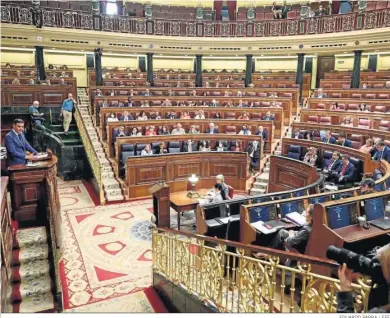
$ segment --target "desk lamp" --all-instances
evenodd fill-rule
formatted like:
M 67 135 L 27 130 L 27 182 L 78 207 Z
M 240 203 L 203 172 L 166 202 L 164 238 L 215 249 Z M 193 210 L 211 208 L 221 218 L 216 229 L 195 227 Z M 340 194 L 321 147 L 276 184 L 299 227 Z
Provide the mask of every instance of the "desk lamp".
M 199 179 L 195 174 L 192 174 L 190 178 L 188 179 L 192 186 L 192 190 L 188 192 L 187 197 L 192 198 L 199 198 L 200 196 L 195 190 L 196 183 L 200 180 Z

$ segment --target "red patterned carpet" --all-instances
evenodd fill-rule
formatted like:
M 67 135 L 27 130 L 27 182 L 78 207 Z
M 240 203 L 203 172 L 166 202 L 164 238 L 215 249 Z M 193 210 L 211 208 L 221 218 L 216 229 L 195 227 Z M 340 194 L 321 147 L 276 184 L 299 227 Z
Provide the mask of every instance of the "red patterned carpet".
M 62 209 L 62 217 L 63 245 L 60 269 L 63 292 L 63 303 L 65 311 L 82 312 L 166 312 L 164 307 L 150 286 L 152 282 L 152 266 L 150 216 L 151 200 L 138 201 L 120 204 L 95 207 L 83 183 L 72 180 L 71 184 L 61 183 L 59 187 L 60 191 L 61 203 L 65 203 Z M 81 205 L 87 206 L 82 209 Z

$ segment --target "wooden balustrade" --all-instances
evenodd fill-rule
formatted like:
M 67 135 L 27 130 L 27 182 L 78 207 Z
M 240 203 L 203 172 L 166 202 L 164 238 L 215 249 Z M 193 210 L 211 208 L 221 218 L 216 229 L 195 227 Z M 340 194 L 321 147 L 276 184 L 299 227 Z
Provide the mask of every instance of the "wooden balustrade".
M 350 89 L 351 87 L 351 80 L 337 79 L 321 79 L 320 82 L 320 87 L 324 89 Z M 367 85 L 367 88 L 371 88 L 378 89 L 385 88 L 385 85 L 388 80 L 382 79 L 384 80 L 360 80 L 360 87 L 362 87 L 364 83 L 365 84 Z M 388 92 L 390 89 L 389 87 Z
M 360 76 L 360 80 L 363 81 L 385 79 L 390 79 L 390 71 L 375 71 L 377 72 L 369 71 L 361 71 Z M 327 79 L 346 79 L 350 80 L 352 77 L 352 71 L 336 71 L 338 72 L 325 73 L 324 78 Z
M 373 88 L 365 89 L 330 89 L 326 88 L 322 91 L 327 94 L 328 98 L 336 99 L 343 99 L 347 98 L 358 99 L 379 99 L 388 100 L 390 93 L 388 89 L 371 89 Z M 318 89 L 316 89 L 312 97 L 318 96 Z
M 333 104 L 337 103 L 340 110 L 356 110 L 361 104 L 365 104 L 371 112 L 376 112 L 385 113 L 390 111 L 390 100 L 374 99 L 341 99 L 337 98 L 337 100 L 333 99 L 324 98 L 318 99 L 320 98 L 309 98 L 307 105 L 308 109 L 315 110 L 315 109 L 322 110 L 324 109 L 329 110 Z
M 149 197 L 148 188 L 157 182 L 161 180 L 170 185 L 170 192 L 183 191 L 188 190 L 188 178 L 193 174 L 199 177 L 199 181 L 196 186 L 197 189 L 206 188 L 212 188 L 215 183 L 215 177 L 219 174 L 223 174 L 225 178 L 226 182 L 238 190 L 245 190 L 247 178 L 249 174 L 249 160 L 247 152 L 198 152 L 194 153 L 178 153 L 150 156 L 146 156 L 128 157 L 126 165 L 126 183 L 128 187 L 128 196 L 131 198 Z

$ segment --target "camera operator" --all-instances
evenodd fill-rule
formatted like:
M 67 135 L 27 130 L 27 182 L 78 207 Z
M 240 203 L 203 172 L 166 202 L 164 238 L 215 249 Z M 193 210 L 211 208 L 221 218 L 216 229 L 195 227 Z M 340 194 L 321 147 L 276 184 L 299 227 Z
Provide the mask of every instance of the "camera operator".
M 380 282 L 372 282 L 379 285 L 378 288 L 372 289 L 370 294 L 369 309 L 371 306 L 370 313 L 390 313 L 390 288 L 389 290 L 390 282 L 390 244 L 388 244 L 377 250 L 375 258 L 380 263 L 384 280 L 382 286 Z M 340 292 L 337 293 L 337 313 L 354 313 L 354 302 L 352 292 L 352 280 L 357 277 L 360 273 L 354 273 L 353 270 L 349 269 L 345 263 L 344 263 L 339 267 L 338 274 L 340 281 Z

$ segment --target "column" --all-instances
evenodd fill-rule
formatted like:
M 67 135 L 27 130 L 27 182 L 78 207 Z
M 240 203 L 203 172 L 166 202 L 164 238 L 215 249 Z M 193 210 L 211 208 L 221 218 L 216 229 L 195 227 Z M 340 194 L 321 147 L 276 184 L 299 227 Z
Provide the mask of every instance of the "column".
M 246 55 L 246 68 L 245 83 L 245 87 L 249 87 L 247 86 L 251 83 L 252 67 L 252 61 L 253 55 Z
M 43 46 L 36 46 L 35 49 L 36 49 L 35 56 L 35 65 L 37 69 L 38 75 L 38 79 L 41 80 L 46 80 L 45 66 L 44 63 Z
M 95 66 L 95 72 L 96 82 L 96 86 L 103 86 L 103 82 L 102 65 L 101 58 L 103 50 L 102 48 L 96 48 L 95 50 L 94 48 Z
M 358 51 L 354 51 L 354 60 L 352 77 L 351 84 L 351 88 L 359 88 L 360 86 L 360 75 L 361 63 L 361 59 L 362 51 L 360 50 L 356 50 Z
M 304 63 L 304 59 L 305 53 L 298 53 L 297 73 L 296 78 L 296 84 L 299 84 L 299 101 L 300 103 L 302 102 L 302 98 L 303 80 Z
M 202 55 L 196 55 L 196 79 L 195 86 L 198 87 L 202 87 Z
M 153 71 L 153 53 L 147 53 L 147 81 L 151 84 L 149 85 L 154 86 Z

